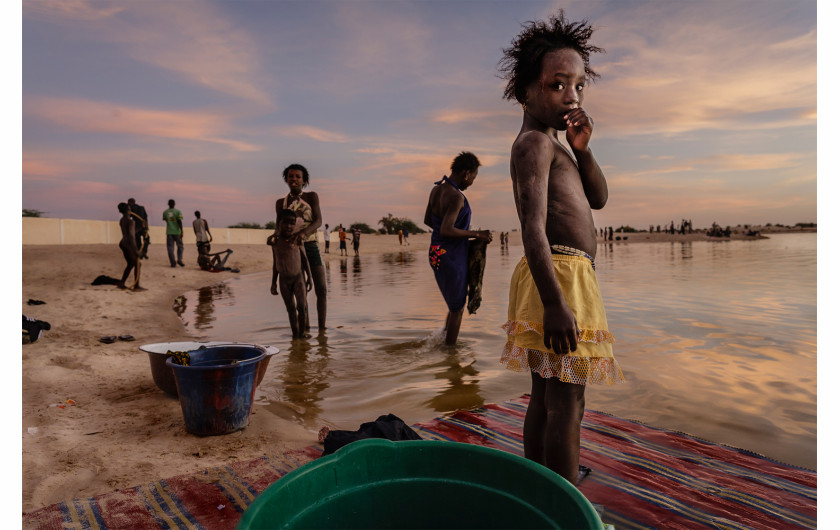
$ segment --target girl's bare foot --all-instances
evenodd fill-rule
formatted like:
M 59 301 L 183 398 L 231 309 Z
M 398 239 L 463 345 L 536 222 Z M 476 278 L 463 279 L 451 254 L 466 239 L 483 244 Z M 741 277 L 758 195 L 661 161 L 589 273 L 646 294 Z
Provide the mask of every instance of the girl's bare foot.
M 272 295 L 278 295 L 277 285 L 272 285 L 270 291 Z

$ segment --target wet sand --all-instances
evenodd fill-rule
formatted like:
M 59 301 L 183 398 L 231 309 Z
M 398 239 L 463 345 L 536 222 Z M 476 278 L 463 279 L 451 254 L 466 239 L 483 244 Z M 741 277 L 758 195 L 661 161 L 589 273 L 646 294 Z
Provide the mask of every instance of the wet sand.
M 140 292 L 123 291 L 109 285 L 91 286 L 92 280 L 101 274 L 119 278 L 125 263 L 117 245 L 23 246 L 22 251 L 22 314 L 51 323 L 51 327 L 36 343 L 22 345 L 22 513 L 70 498 L 87 497 L 240 460 L 283 451 L 317 442 L 317 432 L 257 407 L 247 428 L 225 436 L 199 437 L 186 433 L 179 402 L 158 389 L 152 379 L 148 356 L 137 348 L 148 343 L 197 340 L 188 334 L 172 307 L 174 299 L 183 293 L 237 276 L 234 272 L 208 273 L 197 268 L 195 247 L 185 247 L 185 267 L 170 268 L 164 244 L 152 244 L 148 259 L 142 262 L 141 284 L 149 290 Z M 271 253 L 266 245 L 235 245 L 227 265 L 240 268 L 242 275 L 271 269 Z M 410 236 L 411 246 L 400 246 L 396 236 L 362 235 L 361 254 L 425 250 L 428 246 L 429 234 Z M 691 241 L 709 240 L 705 235 L 637 234 L 629 234 L 626 242 Z M 98 341 L 103 336 L 132 334 L 136 341 L 107 344 Z M 511 247 L 521 246 L 519 232 L 509 232 Z M 335 242 L 325 259 L 339 259 L 338 246 Z M 278 320 L 287 318 L 278 299 Z M 44 305 L 27 305 L 29 299 L 45 301 Z M 494 234 L 494 245 L 498 245 L 498 234 Z

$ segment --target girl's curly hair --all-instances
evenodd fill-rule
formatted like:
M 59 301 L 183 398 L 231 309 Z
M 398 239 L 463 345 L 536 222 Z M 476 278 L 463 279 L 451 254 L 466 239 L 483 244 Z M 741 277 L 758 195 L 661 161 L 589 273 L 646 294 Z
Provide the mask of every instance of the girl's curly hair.
M 569 48 L 578 52 L 582 58 L 587 79 L 591 80 L 600 76 L 589 67 L 590 54 L 604 52 L 604 49 L 588 44 L 594 30 L 587 20 L 573 22 L 566 20 L 563 9 L 555 16 L 551 16 L 548 21 L 531 21 L 522 25 L 524 29 L 511 43 L 511 47 L 503 49 L 503 57 L 499 63 L 499 71 L 503 74 L 502 78 L 508 80 L 504 93 L 504 99 L 515 99 L 520 103 L 525 103 L 527 87 L 540 75 L 543 57 L 550 51 Z

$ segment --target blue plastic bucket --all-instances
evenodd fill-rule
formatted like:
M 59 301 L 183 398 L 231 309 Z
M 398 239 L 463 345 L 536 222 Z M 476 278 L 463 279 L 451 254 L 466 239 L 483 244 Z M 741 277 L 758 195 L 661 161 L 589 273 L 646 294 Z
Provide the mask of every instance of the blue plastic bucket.
M 191 352 L 190 366 L 176 365 L 170 357 L 165 364 L 173 371 L 187 431 L 202 436 L 227 434 L 243 428 L 248 424 L 255 393 L 257 369 L 266 354 L 263 349 L 251 346 L 221 346 L 205 348 L 198 356 Z

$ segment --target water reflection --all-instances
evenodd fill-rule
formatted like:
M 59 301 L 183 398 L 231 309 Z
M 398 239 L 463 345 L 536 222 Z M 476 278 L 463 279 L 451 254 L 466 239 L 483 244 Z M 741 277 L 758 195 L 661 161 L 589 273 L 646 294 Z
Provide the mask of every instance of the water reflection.
M 400 251 L 402 252 L 386 253 L 381 255 L 381 262 L 388 265 L 407 265 L 413 263 L 417 260 L 418 254 L 417 252 Z
M 816 237 L 805 235 L 751 242 L 598 244 L 597 271 L 611 329 L 617 338 L 614 348 L 629 383 L 587 390 L 587 407 L 751 449 L 797 465 L 816 466 Z M 195 319 L 209 340 L 238 340 L 278 346 L 287 353 L 276 355 L 261 386 L 259 403 L 278 415 L 290 414 L 314 426 L 321 419 L 350 429 L 391 411 L 409 423 L 427 420 L 438 413 L 509 399 L 529 390 L 528 375 L 507 372 L 499 366 L 510 276 L 522 253 L 516 246 L 510 252 L 488 253 L 481 308 L 476 315 L 466 315 L 456 348 L 444 347 L 440 329 L 445 308 L 423 250 L 337 259 L 326 262 L 330 311 L 326 336 L 292 342 L 287 320 L 277 318 L 277 299 L 267 294 L 268 273 L 238 276 L 226 292 L 190 293 L 174 306 L 190 329 Z
M 476 359 L 472 356 L 460 354 L 457 348 L 447 348 L 448 354 L 441 362 L 431 365 L 436 380 L 446 380 L 448 385 L 437 393 L 434 397 L 425 403 L 438 412 L 468 409 L 484 405 L 484 400 L 481 395 L 479 372 L 475 367 Z
M 230 284 L 223 282 L 199 288 L 195 293 L 188 293 L 175 299 L 172 309 L 185 321 L 185 326 L 199 332 L 213 329 L 213 323 L 216 319 L 216 304 L 221 302 L 230 305 L 235 303 L 234 296 Z M 193 305 L 193 314 L 191 319 L 187 311 L 189 305 Z M 195 301 L 190 300 L 194 294 Z
M 330 366 L 328 339 L 326 335 L 322 333 L 310 339 L 299 339 L 291 341 L 285 361 L 281 363 L 279 373 L 273 374 L 272 382 L 277 383 L 282 390 L 282 399 L 284 404 L 296 412 L 306 425 L 313 426 L 324 411 L 320 404 L 324 399 L 323 394 L 330 386 L 330 381 L 333 376 Z

